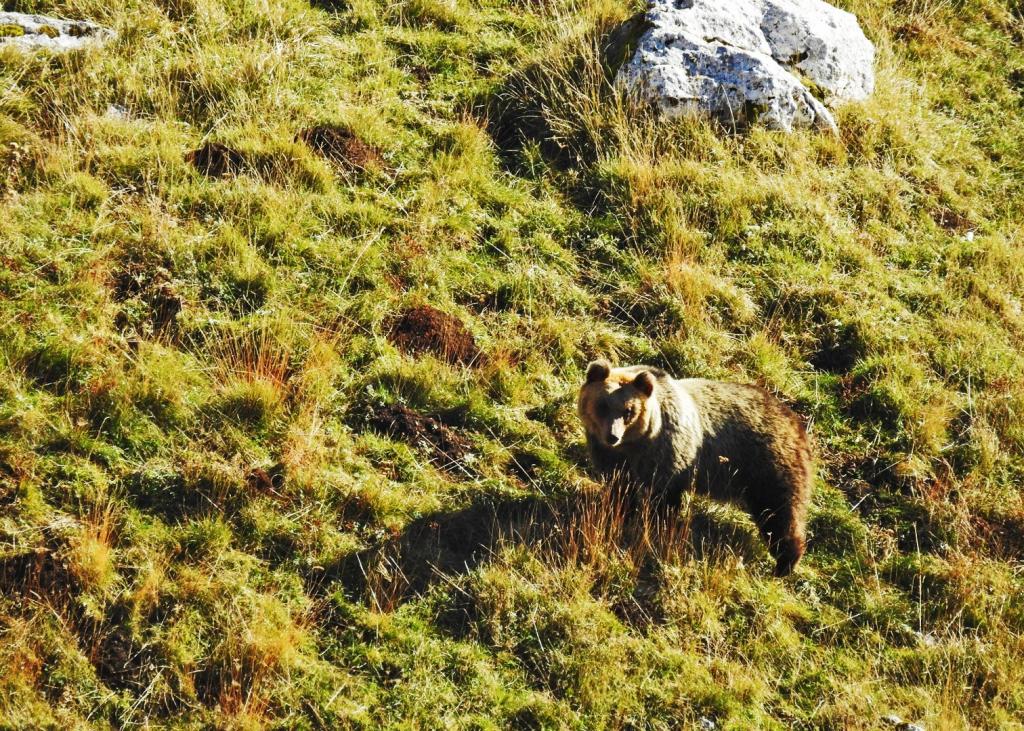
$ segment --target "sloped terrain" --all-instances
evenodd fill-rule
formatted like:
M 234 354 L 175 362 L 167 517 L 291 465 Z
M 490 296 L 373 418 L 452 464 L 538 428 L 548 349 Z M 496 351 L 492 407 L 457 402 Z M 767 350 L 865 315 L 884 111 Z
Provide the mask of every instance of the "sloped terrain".
M 886 728 L 888 714 L 936 728 L 1019 728 L 1024 718 L 1024 312 L 1024 10 L 1016 0 L 845 1 L 879 50 L 874 97 L 838 110 L 839 134 L 724 131 L 699 120 L 663 123 L 613 90 L 602 46 L 609 31 L 640 8 L 617 0 L 74 0 L 13 0 L 3 9 L 91 19 L 119 33 L 109 47 L 56 57 L 0 50 L 0 727 L 9 728 L 679 728 Z M 678 374 L 759 382 L 806 418 L 820 454 L 808 555 L 794 576 L 779 582 L 752 525 L 738 511 L 693 500 L 671 526 L 620 513 L 589 479 L 573 399 L 588 358 L 660 365 Z

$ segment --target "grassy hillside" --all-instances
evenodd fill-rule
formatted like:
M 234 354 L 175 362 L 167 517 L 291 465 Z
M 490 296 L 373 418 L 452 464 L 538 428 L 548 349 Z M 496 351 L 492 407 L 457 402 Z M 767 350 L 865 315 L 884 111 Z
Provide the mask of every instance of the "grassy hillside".
M 846 0 L 878 48 L 876 95 L 839 111 L 840 136 L 755 130 L 732 136 L 698 120 L 666 125 L 613 92 L 600 53 L 602 36 L 638 8 L 625 0 L 6 0 L 3 8 L 95 19 L 120 34 L 109 48 L 55 57 L 0 53 L 0 728 L 237 728 L 668 729 L 711 721 L 719 728 L 886 728 L 889 713 L 931 728 L 1022 728 L 1024 714 L 1024 9 L 1017 0 Z M 778 581 L 752 524 L 737 511 L 693 500 L 670 527 L 621 518 L 589 479 L 573 399 L 588 358 L 661 365 L 678 374 L 760 382 L 807 418 L 820 458 L 807 557 L 793 577 Z

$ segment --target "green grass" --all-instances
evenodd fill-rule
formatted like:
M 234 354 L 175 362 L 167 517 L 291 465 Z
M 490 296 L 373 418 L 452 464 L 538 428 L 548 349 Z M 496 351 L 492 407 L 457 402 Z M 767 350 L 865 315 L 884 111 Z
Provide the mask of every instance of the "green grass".
M 888 713 L 935 728 L 1020 728 L 1024 722 L 1024 313 L 1024 57 L 1020 3 L 848 0 L 878 50 L 876 94 L 839 110 L 840 135 L 720 132 L 700 119 L 664 124 L 610 88 L 599 50 L 602 35 L 638 8 L 624 0 L 404 0 L 14 1 L 4 8 L 92 19 L 118 30 L 113 45 L 58 57 L 0 51 L 0 728 L 676 728 L 712 718 L 719 728 L 883 728 Z M 752 524 L 732 509 L 693 501 L 669 530 L 624 524 L 589 481 L 573 399 L 588 358 L 663 365 L 677 374 L 760 382 L 808 419 L 820 458 L 807 557 L 793 579 L 776 581 Z M 469 366 L 401 349 L 388 337 L 399 313 L 427 304 L 463 322 L 484 355 Z M 299 134 L 319 124 L 350 131 L 372 163 L 319 154 Z M 436 422 L 413 436 L 373 425 L 380 408 L 396 404 Z M 202 175 L 185 156 L 209 142 L 237 151 L 223 175 Z

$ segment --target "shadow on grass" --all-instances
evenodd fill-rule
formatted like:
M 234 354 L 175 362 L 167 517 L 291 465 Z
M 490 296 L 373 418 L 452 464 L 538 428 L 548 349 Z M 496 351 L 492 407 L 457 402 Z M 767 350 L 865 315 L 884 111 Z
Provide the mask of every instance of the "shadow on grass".
M 465 508 L 452 512 L 432 514 L 414 521 L 397 535 L 367 549 L 349 555 L 318 577 L 311 577 L 321 590 L 339 580 L 348 594 L 379 611 L 391 611 L 435 585 L 473 571 L 505 548 L 526 547 L 551 564 L 589 566 L 599 571 L 615 563 L 633 568 L 637 580 L 648 578 L 661 562 L 719 558 L 725 554 L 740 555 L 748 562 L 762 555 L 763 549 L 753 525 L 729 511 L 695 499 L 685 503 L 683 508 L 665 516 L 649 509 L 642 503 L 622 500 L 608 490 L 555 498 L 536 497 L 484 497 Z

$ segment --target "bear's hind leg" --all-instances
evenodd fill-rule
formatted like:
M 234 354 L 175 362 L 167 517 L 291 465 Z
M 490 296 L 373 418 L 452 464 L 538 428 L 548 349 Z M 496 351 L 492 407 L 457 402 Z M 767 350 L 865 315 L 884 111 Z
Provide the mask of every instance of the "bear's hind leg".
M 790 575 L 805 551 L 805 537 L 803 521 L 791 505 L 777 505 L 752 511 L 753 516 L 768 547 L 769 552 L 776 560 L 774 575 L 780 577 Z

